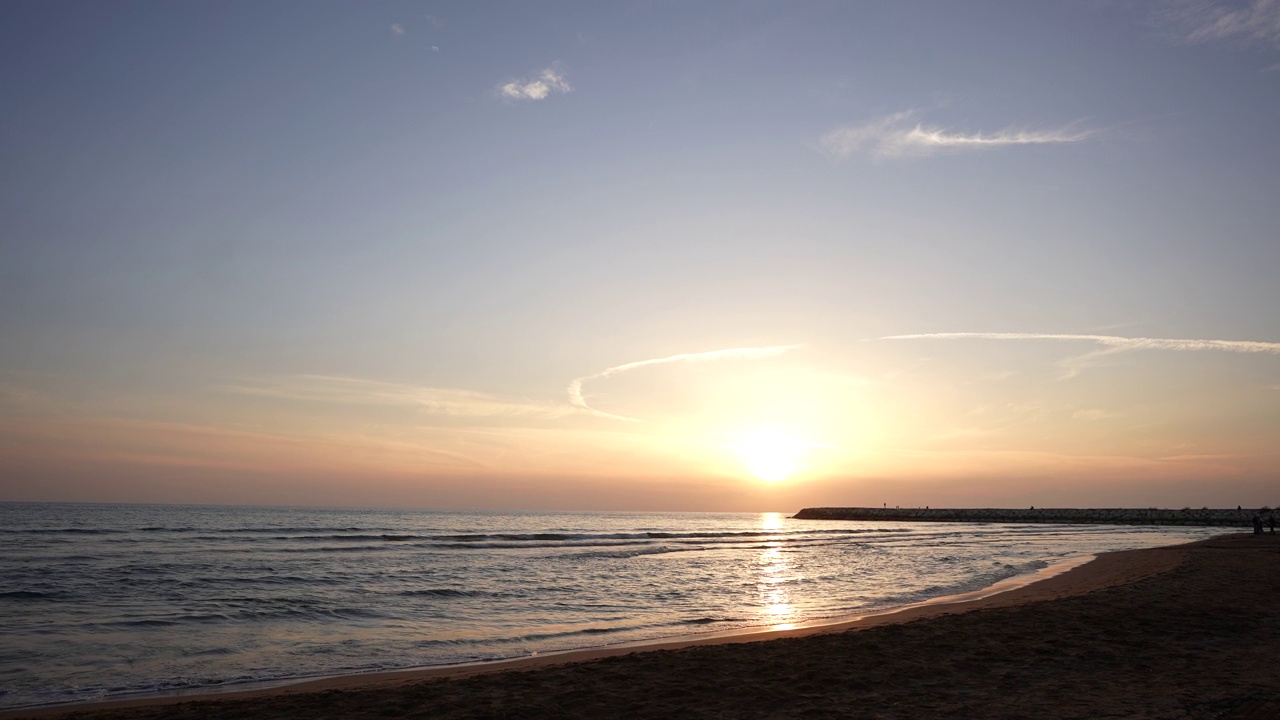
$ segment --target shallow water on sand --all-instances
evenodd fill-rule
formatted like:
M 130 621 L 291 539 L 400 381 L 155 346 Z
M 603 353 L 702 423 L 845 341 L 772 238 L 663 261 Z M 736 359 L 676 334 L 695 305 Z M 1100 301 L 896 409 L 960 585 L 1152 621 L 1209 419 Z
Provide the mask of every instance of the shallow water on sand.
M 0 708 L 100 698 L 112 695 L 501 658 L 673 636 L 832 618 L 974 590 L 1079 554 L 1179 543 L 1218 534 L 1221 529 L 1045 525 L 872 523 L 792 520 L 780 514 L 451 512 L 401 510 L 0 503 Z

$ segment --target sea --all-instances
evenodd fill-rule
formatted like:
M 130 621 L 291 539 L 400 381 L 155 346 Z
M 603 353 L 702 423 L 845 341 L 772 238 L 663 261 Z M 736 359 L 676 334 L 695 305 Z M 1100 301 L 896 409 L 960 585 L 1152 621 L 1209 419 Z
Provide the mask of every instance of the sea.
M 1177 544 L 1222 533 L 1222 529 L 1132 526 L 911 523 L 795 520 L 782 513 L 488 512 L 214 506 L 0 503 L 0 708 L 87 701 L 126 695 L 244 687 L 252 683 L 493 660 L 575 649 L 832 620 L 980 589 L 1063 561 L 1105 551 Z

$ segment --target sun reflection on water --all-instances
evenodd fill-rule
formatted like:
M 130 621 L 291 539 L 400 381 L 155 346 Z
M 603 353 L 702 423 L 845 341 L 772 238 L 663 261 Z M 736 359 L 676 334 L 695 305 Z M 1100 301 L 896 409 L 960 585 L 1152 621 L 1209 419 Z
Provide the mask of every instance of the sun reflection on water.
M 761 513 L 761 529 L 768 531 L 781 529 L 783 525 L 783 521 L 784 517 L 782 513 L 774 512 Z
M 780 537 L 768 539 L 756 560 L 757 570 L 757 604 L 763 618 L 776 629 L 786 629 L 792 626 L 790 622 L 796 615 L 790 596 L 789 583 L 795 580 L 794 569 L 785 552 Z M 761 529 L 765 531 L 775 531 L 782 529 L 784 517 L 779 513 L 764 513 L 761 517 Z

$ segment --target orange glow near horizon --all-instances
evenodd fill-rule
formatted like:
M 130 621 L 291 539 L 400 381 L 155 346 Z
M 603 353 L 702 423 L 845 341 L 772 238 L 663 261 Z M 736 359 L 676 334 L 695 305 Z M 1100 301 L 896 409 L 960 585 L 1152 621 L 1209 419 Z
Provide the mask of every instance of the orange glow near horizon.
M 55 378 L 0 379 L 0 474 L 18 480 L 0 491 L 3 499 L 135 502 L 297 503 L 445 507 L 758 510 L 861 503 L 992 505 L 1201 505 L 1274 503 L 1265 475 L 1277 463 L 1273 429 L 1280 421 L 1280 408 L 1269 395 L 1230 385 L 1227 367 L 1255 364 L 1246 379 L 1270 372 L 1273 356 L 1123 355 L 1124 363 L 1086 368 L 1064 382 L 1051 352 L 1012 357 L 998 344 L 978 367 L 970 355 L 953 358 L 939 345 L 936 359 L 915 366 L 887 345 L 859 356 L 856 372 L 812 349 L 767 358 L 665 363 L 600 377 L 585 386 L 607 415 L 569 406 L 554 396 L 533 399 L 467 390 L 314 375 L 259 379 L 195 394 L 163 396 L 164 403 L 120 391 L 85 411 Z M 1198 395 L 1169 403 L 1160 399 L 1189 387 L 1213 386 L 1213 404 L 1202 408 Z M 1199 480 L 1211 476 L 1221 484 L 1205 487 Z

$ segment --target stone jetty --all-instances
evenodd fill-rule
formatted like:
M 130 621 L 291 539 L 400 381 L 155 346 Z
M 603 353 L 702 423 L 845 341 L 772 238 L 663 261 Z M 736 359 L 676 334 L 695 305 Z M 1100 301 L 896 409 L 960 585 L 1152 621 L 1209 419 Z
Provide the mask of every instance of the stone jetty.
M 852 507 L 816 507 L 803 509 L 793 516 L 798 519 L 876 521 L 1022 523 L 1056 523 L 1081 524 L 1214 526 L 1233 527 L 1251 527 L 1253 517 L 1260 514 L 1265 520 L 1274 512 L 1268 508 L 1258 509 L 1208 509 L 1108 508 L 1104 509 L 1052 508 L 1009 509 L 1001 508 L 896 508 Z

